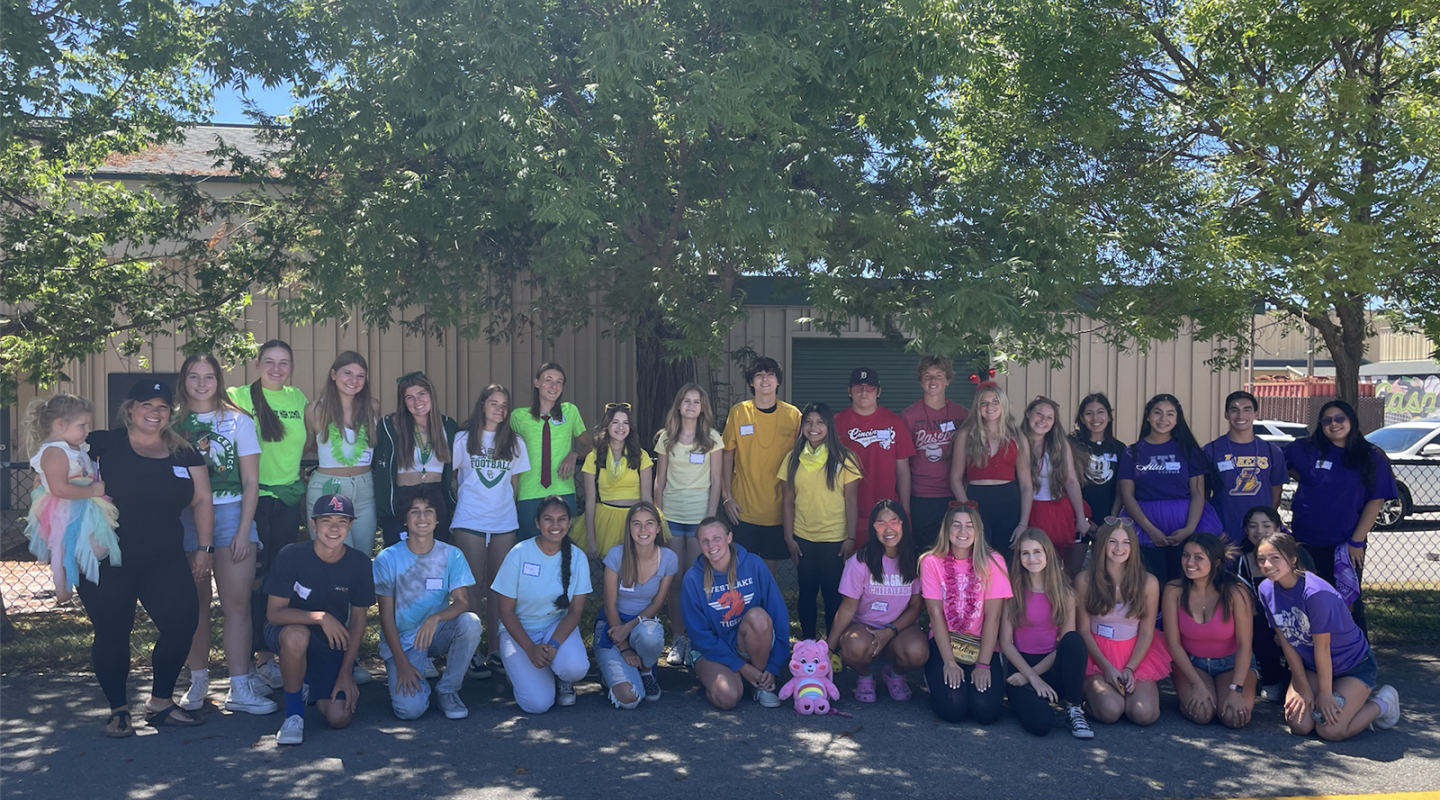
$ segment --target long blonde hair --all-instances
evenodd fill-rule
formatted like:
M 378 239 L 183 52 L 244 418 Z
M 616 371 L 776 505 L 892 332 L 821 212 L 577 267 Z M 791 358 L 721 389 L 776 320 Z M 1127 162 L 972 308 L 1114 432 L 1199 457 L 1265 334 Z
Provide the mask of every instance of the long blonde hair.
M 966 457 L 968 465 L 982 467 L 988 465 L 991 443 L 979 410 L 980 399 L 987 392 L 993 393 L 1002 409 L 1000 440 L 995 443 L 997 455 L 1010 441 L 1020 441 L 1022 435 L 1014 417 L 1012 408 L 1005 391 L 995 382 L 984 382 L 977 387 L 972 408 L 961 425 L 961 431 L 966 434 Z
M 631 506 L 626 514 L 620 574 L 620 585 L 627 587 L 634 587 L 639 583 L 638 578 L 639 562 L 638 551 L 633 537 L 630 533 L 630 524 L 638 512 L 645 512 L 651 514 L 657 522 L 658 532 L 654 543 L 657 548 L 661 547 L 665 539 L 665 530 L 659 510 L 652 503 L 642 500 Z
M 1093 616 L 1109 614 L 1115 607 L 1116 587 L 1107 570 L 1105 552 L 1108 541 L 1113 531 L 1123 529 L 1130 540 L 1130 554 L 1125 564 L 1119 589 L 1122 600 L 1126 605 L 1126 616 L 1139 619 L 1145 614 L 1145 593 L 1146 579 L 1149 574 L 1144 565 L 1137 533 L 1134 524 L 1126 519 L 1119 522 L 1101 526 L 1092 544 L 1089 574 L 1089 587 L 1085 601 L 1086 612 Z
M 1045 531 L 1032 527 L 1022 531 L 1015 544 L 1009 571 L 1013 597 L 1006 600 L 1006 609 L 1013 627 L 1020 628 L 1029 624 L 1026 611 L 1031 591 L 1028 571 L 1021 565 L 1020 553 L 1021 546 L 1027 541 L 1034 541 L 1040 544 L 1045 554 L 1046 564 L 1041 573 L 1043 592 L 1051 607 L 1051 623 L 1062 627 L 1072 614 L 1074 605 L 1074 593 L 1067 579 L 1054 547 Z
M 361 429 L 369 441 L 374 441 L 374 403 L 371 390 L 372 384 L 368 363 L 362 355 L 354 351 L 345 351 L 340 353 L 330 367 L 322 393 L 314 408 L 316 433 L 325 436 L 328 442 L 330 425 L 334 425 L 338 429 L 346 429 L 341 396 L 332 374 L 345 366 L 358 365 L 366 372 L 365 384 L 352 400 L 353 405 L 352 412 L 358 437 Z M 432 391 L 432 407 L 435 405 Z
M 727 571 L 727 586 L 733 589 L 738 580 L 738 550 L 733 541 L 733 531 L 729 523 L 723 517 L 713 516 L 704 519 L 696 526 L 697 536 L 700 529 L 712 525 L 719 525 L 732 539 L 728 546 L 729 554 L 729 563 Z M 704 593 L 707 598 L 712 591 L 714 580 L 714 567 L 708 558 L 704 558 Z
M 168 452 L 172 454 L 182 451 L 194 449 L 192 444 L 185 438 L 172 425 L 168 424 L 161 430 L 160 437 Z M 126 399 L 119 408 L 118 413 L 128 433 L 132 431 L 131 412 L 140 402 L 133 399 Z M 174 416 L 174 408 L 171 408 L 172 420 Z
M 992 552 L 985 539 L 982 519 L 978 509 L 963 505 L 952 505 L 947 511 L 943 519 L 939 533 L 930 549 L 919 558 L 922 562 L 927 557 L 944 558 L 951 550 L 949 533 L 954 518 L 961 513 L 966 514 L 972 521 L 975 532 L 970 554 L 971 568 L 980 580 L 982 591 L 988 591 L 989 586 L 990 572 L 993 566 Z
M 84 414 L 94 415 L 94 407 L 90 400 L 81 396 L 64 393 L 58 393 L 48 398 L 35 398 L 27 406 L 22 425 L 24 436 L 24 446 L 27 453 L 33 457 L 41 444 L 47 440 L 54 422 L 61 419 L 70 420 Z
M 1050 482 L 1052 497 L 1061 496 L 1073 466 L 1066 436 L 1060 430 L 1060 407 L 1055 401 L 1043 396 L 1038 396 L 1027 405 L 1021 424 L 1021 429 L 1026 441 L 1030 445 L 1030 462 L 1029 469 L 1032 479 L 1032 486 L 1038 487 L 1040 483 L 1041 464 L 1044 457 L 1048 455 L 1050 464 Z M 1048 405 L 1054 413 L 1054 423 L 1043 439 L 1041 447 L 1036 448 L 1030 438 L 1032 432 L 1029 418 L 1032 411 L 1040 405 Z
M 705 454 L 714 449 L 714 416 L 709 395 L 698 383 L 691 382 L 686 384 L 679 389 L 666 416 L 662 430 L 666 438 L 666 456 L 670 455 L 678 444 L 682 426 L 682 419 L 680 413 L 681 404 L 686 394 L 691 391 L 697 392 L 701 402 L 701 409 L 696 422 L 696 437 L 690 452 Z

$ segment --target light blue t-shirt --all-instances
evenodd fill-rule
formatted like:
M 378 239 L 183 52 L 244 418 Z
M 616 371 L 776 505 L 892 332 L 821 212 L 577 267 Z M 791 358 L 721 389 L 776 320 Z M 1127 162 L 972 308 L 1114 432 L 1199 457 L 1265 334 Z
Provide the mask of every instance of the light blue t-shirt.
M 471 586 L 476 582 L 462 552 L 456 547 L 437 541 L 428 553 L 421 555 L 414 554 L 404 541 L 384 549 L 373 561 L 373 572 L 376 594 L 394 598 L 396 623 L 402 647 L 412 648 L 415 633 L 429 616 L 446 608 L 450 602 L 449 595 L 453 589 Z M 386 659 L 393 657 L 384 637 L 380 637 L 381 656 Z
M 557 608 L 554 602 L 561 592 L 561 552 L 549 557 L 540 549 L 535 538 L 520 543 L 510 550 L 498 571 L 491 588 L 499 594 L 516 600 L 516 613 L 525 630 L 532 633 L 542 631 L 560 620 L 568 610 L 564 608 Z M 571 599 L 580 594 L 589 594 L 592 590 L 588 562 L 583 551 L 568 540 L 563 544 L 571 549 L 571 574 L 568 594 Z
M 618 613 L 627 618 L 639 615 L 654 599 L 658 591 L 661 580 L 666 576 L 678 573 L 678 559 L 674 551 L 666 547 L 659 547 L 660 563 L 656 574 L 649 580 L 632 587 L 625 587 L 622 583 L 618 585 L 617 606 Z M 603 560 L 605 568 L 621 574 L 624 544 L 613 546 Z

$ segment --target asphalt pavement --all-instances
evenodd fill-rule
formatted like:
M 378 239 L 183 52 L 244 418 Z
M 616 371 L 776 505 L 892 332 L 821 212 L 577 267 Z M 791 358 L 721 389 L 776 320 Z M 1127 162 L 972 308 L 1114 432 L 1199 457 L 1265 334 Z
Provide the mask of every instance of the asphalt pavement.
M 1162 720 L 1152 727 L 1097 724 L 1093 741 L 1074 740 L 1059 717 L 1049 737 L 1030 737 L 1008 714 L 993 726 L 941 724 L 932 716 L 915 675 L 913 699 L 893 703 L 881 687 L 879 703 L 863 706 L 852 699 L 853 672 L 842 676 L 840 710 L 854 716 L 802 717 L 787 705 L 769 711 L 748 700 L 731 713 L 711 709 L 688 670 L 661 668 L 664 697 L 630 712 L 611 708 L 592 678 L 578 685 L 578 705 L 528 717 L 515 707 L 503 678 L 466 682 L 461 695 L 472 711 L 470 719 L 450 722 L 433 709 L 418 721 L 402 722 L 390 713 L 383 677 L 361 690 L 360 708 L 350 730 L 330 731 L 311 708 L 303 746 L 279 748 L 273 740 L 281 714 L 259 717 L 209 709 L 204 727 L 155 731 L 140 725 L 137 737 L 110 741 L 100 731 L 107 714 L 92 676 L 19 674 L 0 676 L 0 780 L 6 800 L 275 797 L 410 800 L 414 798 L 605 798 L 631 791 L 654 797 L 784 798 L 1181 798 L 1335 794 L 1440 790 L 1440 655 L 1430 650 L 1380 650 L 1381 680 L 1399 688 L 1403 721 L 1392 731 L 1368 732 L 1338 745 L 1288 734 L 1278 705 L 1259 703 L 1253 724 L 1241 731 L 1196 726 L 1181 717 L 1174 694 L 1162 683 Z M 224 678 L 212 681 L 212 698 L 223 700 Z M 138 708 L 140 680 L 131 681 Z

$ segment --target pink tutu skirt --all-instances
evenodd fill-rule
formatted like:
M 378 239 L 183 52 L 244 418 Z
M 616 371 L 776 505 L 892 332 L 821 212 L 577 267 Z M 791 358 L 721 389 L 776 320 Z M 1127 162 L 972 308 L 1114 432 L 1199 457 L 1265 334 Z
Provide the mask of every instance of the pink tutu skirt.
M 1134 672 L 1135 679 L 1145 681 L 1157 681 L 1171 674 L 1171 658 L 1161 633 L 1157 630 L 1149 649 Z M 1138 637 L 1122 641 L 1118 641 L 1098 635 L 1093 636 L 1097 646 L 1108 661 L 1118 668 L 1123 668 L 1130 658 L 1138 641 Z M 1102 670 L 1093 658 L 1087 658 L 1086 675 L 1102 674 Z

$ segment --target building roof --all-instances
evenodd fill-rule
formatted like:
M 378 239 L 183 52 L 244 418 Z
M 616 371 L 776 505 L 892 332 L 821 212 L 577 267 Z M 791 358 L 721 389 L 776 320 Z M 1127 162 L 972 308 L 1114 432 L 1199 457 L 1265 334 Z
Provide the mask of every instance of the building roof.
M 1411 361 L 1400 361 L 1378 362 L 1361 366 L 1359 373 L 1363 376 L 1404 376 L 1440 374 L 1440 364 L 1433 360 L 1415 360 Z
M 187 129 L 182 141 L 150 147 L 137 153 L 127 154 L 112 154 L 94 174 L 112 178 L 149 178 L 161 176 L 188 176 L 216 179 L 236 179 L 228 165 L 216 166 L 217 157 L 208 153 L 223 144 L 236 147 L 245 155 L 257 158 L 267 158 L 266 145 L 260 139 L 258 129 L 251 125 L 214 124 L 197 126 Z

